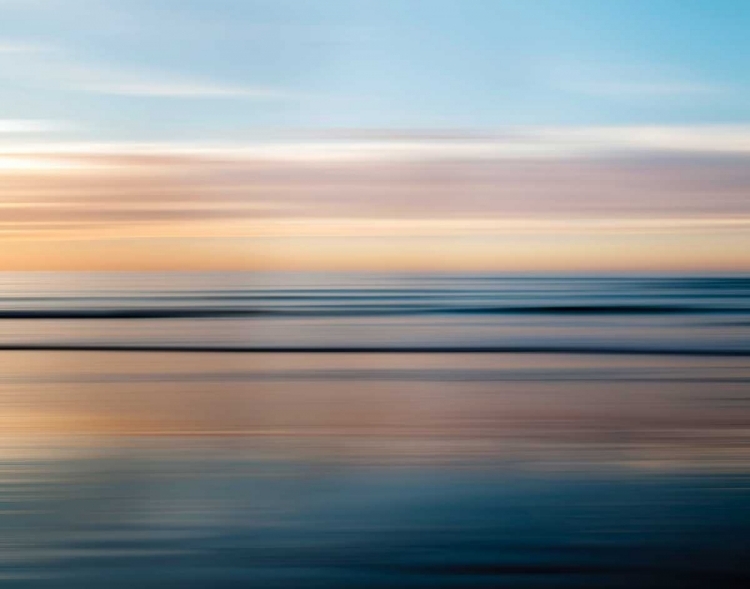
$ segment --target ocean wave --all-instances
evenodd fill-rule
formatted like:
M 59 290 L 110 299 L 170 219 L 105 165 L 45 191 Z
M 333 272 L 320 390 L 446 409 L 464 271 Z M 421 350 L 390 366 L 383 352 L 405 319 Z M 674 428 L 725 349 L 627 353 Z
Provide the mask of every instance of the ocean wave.
M 390 345 L 353 345 L 349 346 L 311 345 L 215 345 L 116 343 L 39 342 L 0 343 L 0 351 L 70 351 L 115 352 L 226 353 L 351 354 L 572 354 L 595 355 L 648 355 L 681 356 L 750 357 L 750 347 L 724 347 L 658 346 L 621 346 L 601 344 L 529 345 L 514 346 L 450 345 L 428 345 L 412 346 Z
M 84 308 L 46 308 L 0 309 L 0 319 L 28 320 L 35 319 L 153 319 L 206 318 L 267 316 L 290 317 L 348 317 L 396 315 L 560 315 L 638 315 L 744 313 L 750 312 L 750 308 L 721 306 L 668 304 L 556 304 L 552 305 L 516 305 L 484 306 L 480 305 L 444 306 L 417 305 L 411 306 L 388 305 L 376 306 L 332 305 L 328 306 L 268 307 L 259 306 L 247 307 L 217 307 L 183 306 Z

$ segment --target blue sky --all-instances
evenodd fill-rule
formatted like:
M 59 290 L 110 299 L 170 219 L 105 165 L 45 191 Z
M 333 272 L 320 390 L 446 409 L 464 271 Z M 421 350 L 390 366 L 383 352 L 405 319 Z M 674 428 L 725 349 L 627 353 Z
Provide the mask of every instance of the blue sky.
M 499 129 L 516 126 L 553 126 L 745 124 L 750 121 L 750 34 L 750 3 L 742 1 L 384 0 L 0 0 L 0 120 L 47 121 L 49 136 L 70 139 L 167 141 L 244 140 L 265 129 Z

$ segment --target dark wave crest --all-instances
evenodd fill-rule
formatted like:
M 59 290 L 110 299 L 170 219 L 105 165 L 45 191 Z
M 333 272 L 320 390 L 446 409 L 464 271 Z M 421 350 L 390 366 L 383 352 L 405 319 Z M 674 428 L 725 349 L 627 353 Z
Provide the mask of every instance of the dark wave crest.
M 575 354 L 598 355 L 649 355 L 682 356 L 750 357 L 750 348 L 736 347 L 729 348 L 713 347 L 622 346 L 592 345 L 587 344 L 500 346 L 454 346 L 450 345 L 410 346 L 379 346 L 375 345 L 355 346 L 275 346 L 156 344 L 82 343 L 19 343 L 0 343 L 0 351 L 71 351 L 116 352 L 225 353 L 265 353 L 312 354 Z
M 355 317 L 378 316 L 441 315 L 551 315 L 574 316 L 605 315 L 617 316 L 630 315 L 647 315 L 721 313 L 729 312 L 744 313 L 750 309 L 733 307 L 729 309 L 673 304 L 627 304 L 623 305 L 603 304 L 571 304 L 567 305 L 446 306 L 409 306 L 387 305 L 374 307 L 356 306 L 303 307 L 289 308 L 249 307 L 164 307 L 132 308 L 125 307 L 113 308 L 46 308 L 24 309 L 0 309 L 0 319 L 28 320 L 39 319 L 63 320 L 68 319 L 161 319 L 247 317 L 261 316 L 278 317 Z

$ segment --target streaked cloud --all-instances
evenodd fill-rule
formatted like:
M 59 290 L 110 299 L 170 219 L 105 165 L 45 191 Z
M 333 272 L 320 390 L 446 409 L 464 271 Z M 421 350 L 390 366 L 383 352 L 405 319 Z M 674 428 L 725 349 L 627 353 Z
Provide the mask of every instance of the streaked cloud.
M 646 128 L 539 128 L 480 135 L 445 133 L 386 136 L 371 138 L 360 132 L 350 136 L 337 132 L 321 139 L 280 137 L 245 144 L 157 143 L 34 143 L 0 142 L 0 203 L 22 207 L 34 202 L 44 205 L 32 214 L 45 221 L 73 219 L 85 208 L 100 212 L 102 224 L 118 219 L 105 211 L 128 211 L 129 219 L 147 222 L 171 214 L 176 220 L 199 219 L 201 215 L 224 219 L 269 217 L 454 219 L 481 218 L 573 219 L 577 218 L 650 219 L 715 217 L 726 219 L 750 215 L 750 159 L 750 133 L 741 129 Z
M 719 96 L 730 92 L 726 87 L 704 83 L 697 83 L 674 81 L 638 81 L 616 80 L 602 80 L 598 81 L 580 82 L 571 87 L 580 92 L 593 95 L 608 96 L 641 97 L 647 98 L 662 97 L 678 97 L 683 96 L 698 97 L 702 96 L 711 97 Z
M 76 243 L 75 252 L 89 251 L 92 264 L 102 243 L 118 242 L 117 251 L 130 251 L 133 258 L 122 267 L 137 268 L 139 256 L 151 256 L 145 243 L 155 240 L 184 240 L 189 252 L 202 251 L 200 268 L 209 267 L 215 247 L 224 248 L 223 266 L 264 267 L 305 268 L 341 267 L 386 268 L 390 264 L 413 268 L 452 267 L 513 268 L 554 259 L 562 270 L 566 259 L 557 249 L 571 256 L 571 268 L 658 266 L 663 245 L 674 268 L 697 264 L 750 269 L 750 212 L 750 132 L 745 127 L 543 127 L 480 132 L 332 131 L 328 133 L 270 134 L 248 143 L 101 143 L 0 141 L 0 240 L 33 244 L 34 268 L 52 261 L 44 244 Z M 175 253 L 168 263 L 189 269 L 194 262 Z M 1 258 L 13 267 L 25 264 L 7 253 Z M 243 243 L 254 255 L 245 258 L 237 243 Z M 94 267 L 108 267 L 104 257 Z
M 605 153 L 619 150 L 652 152 L 697 153 L 708 153 L 743 154 L 750 153 L 750 125 L 712 125 L 680 126 L 651 125 L 645 126 L 560 127 L 530 130 L 530 136 L 542 143 L 551 144 L 574 151 L 582 151 L 590 153 Z
M 117 64 L 91 63 L 85 60 L 77 59 L 67 51 L 59 47 L 39 46 L 32 43 L 15 42 L 4 44 L 0 43 L 0 71 L 4 71 L 18 79 L 24 79 L 38 86 L 100 94 L 140 97 L 184 98 L 289 99 L 293 94 L 280 89 L 219 81 L 177 73 L 125 66 Z
M 39 119 L 0 119 L 0 134 L 14 134 L 41 133 L 65 130 L 69 130 L 73 127 L 70 123 L 63 121 L 59 121 Z
M 726 99 L 741 92 L 725 80 L 719 81 L 706 76 L 698 76 L 693 72 L 684 68 L 669 67 L 666 63 L 651 62 L 638 64 L 624 61 L 602 63 L 589 60 L 577 60 L 557 64 L 550 69 L 550 81 L 555 88 L 572 93 L 611 100 L 642 101 L 647 104 L 656 104 L 668 101 L 674 103 L 683 99 L 695 101 Z
M 285 98 L 287 94 L 273 89 L 244 87 L 201 82 L 187 81 L 160 82 L 145 78 L 140 80 L 134 79 L 124 79 L 120 81 L 114 79 L 81 83 L 77 88 L 97 93 L 130 96 L 192 98 L 249 98 L 266 99 Z
M 252 160 L 294 162 L 382 161 L 450 159 L 486 160 L 503 159 L 546 159 L 652 155 L 750 155 L 750 125 L 711 125 L 677 126 L 645 125 L 647 126 L 523 127 L 478 132 L 462 131 L 426 133 L 422 132 L 319 132 L 295 136 L 290 133 L 268 134 L 254 141 L 238 142 L 65 142 L 0 144 L 0 154 L 14 155 L 23 154 L 93 155 L 112 156 L 191 156 L 235 161 Z M 167 93 L 169 85 L 162 88 Z

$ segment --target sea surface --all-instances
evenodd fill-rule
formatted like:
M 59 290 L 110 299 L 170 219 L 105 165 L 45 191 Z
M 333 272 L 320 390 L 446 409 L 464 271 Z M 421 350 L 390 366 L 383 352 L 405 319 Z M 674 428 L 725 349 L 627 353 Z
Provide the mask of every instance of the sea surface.
M 0 588 L 187 587 L 330 588 L 477 587 L 750 587 L 750 276 L 549 276 L 213 273 L 0 273 Z

